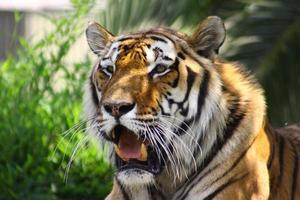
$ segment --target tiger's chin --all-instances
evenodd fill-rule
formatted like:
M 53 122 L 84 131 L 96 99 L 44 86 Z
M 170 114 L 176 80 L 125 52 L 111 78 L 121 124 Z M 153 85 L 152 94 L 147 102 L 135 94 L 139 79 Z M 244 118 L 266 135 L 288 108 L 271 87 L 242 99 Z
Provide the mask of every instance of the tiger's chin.
M 154 183 L 155 181 L 155 175 L 147 171 L 141 169 L 135 168 L 131 168 L 133 169 L 121 170 L 123 171 L 118 171 L 116 177 L 117 179 L 123 186 L 128 187 L 136 187 L 136 188 L 150 185 Z
M 117 171 L 116 176 L 117 180 L 124 186 L 138 186 L 149 185 L 155 182 L 155 177 L 161 173 L 163 169 L 164 164 L 157 154 L 153 147 L 149 143 L 148 141 L 139 137 L 131 131 L 125 127 L 120 125 L 114 128 L 113 133 L 114 149 L 116 157 L 115 158 Z

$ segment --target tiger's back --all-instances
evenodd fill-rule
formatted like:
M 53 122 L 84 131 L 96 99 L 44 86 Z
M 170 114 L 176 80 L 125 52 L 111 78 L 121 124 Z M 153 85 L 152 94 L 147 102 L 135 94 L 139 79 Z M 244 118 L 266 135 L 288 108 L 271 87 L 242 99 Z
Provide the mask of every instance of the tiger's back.
M 270 188 L 271 192 L 270 195 L 270 199 L 298 199 L 300 196 L 300 190 L 298 189 L 300 181 L 299 167 L 300 149 L 300 124 L 296 124 L 276 129 L 272 129 L 273 134 L 271 142 L 271 152 L 270 157 L 268 163 L 268 168 L 271 175 L 270 182 Z
M 300 190 L 298 189 L 300 181 L 299 167 L 300 149 L 300 125 L 296 124 L 281 128 L 273 129 L 267 122 L 264 127 L 257 136 L 254 141 L 242 155 L 230 168 L 230 173 L 237 175 L 237 177 L 229 178 L 224 184 L 220 184 L 218 189 L 205 198 L 206 200 L 211 199 L 218 199 L 222 200 L 233 199 L 252 199 L 289 200 L 300 199 Z M 238 176 L 237 174 L 245 174 L 242 176 Z M 237 165 L 240 165 L 240 169 L 238 169 Z
M 85 95 L 86 117 L 93 119 L 90 123 L 91 129 L 97 138 L 107 142 L 111 149 L 110 158 L 116 169 L 113 189 L 107 199 L 125 200 L 132 199 L 156 200 L 235 199 L 295 199 L 300 197 L 299 181 L 299 124 L 275 130 L 267 123 L 265 100 L 262 88 L 251 74 L 237 63 L 228 63 L 218 59 L 218 51 L 225 38 L 225 30 L 222 21 L 217 17 L 209 17 L 199 25 L 193 34 L 189 36 L 170 29 L 160 28 L 115 37 L 97 23 L 90 24 L 87 30 L 88 43 L 98 59 L 91 72 Z

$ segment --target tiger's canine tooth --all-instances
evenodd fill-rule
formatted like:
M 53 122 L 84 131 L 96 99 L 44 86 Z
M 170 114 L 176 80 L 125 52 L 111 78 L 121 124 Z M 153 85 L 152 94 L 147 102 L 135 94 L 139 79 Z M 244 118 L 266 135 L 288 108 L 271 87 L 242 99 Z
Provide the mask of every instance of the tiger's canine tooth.
M 141 149 L 141 155 L 139 160 L 143 161 L 147 161 L 148 157 L 147 148 L 145 144 L 143 143 L 142 142 Z
M 118 145 L 114 144 L 114 148 L 116 153 L 122 160 L 127 161 L 124 157 L 123 159 L 122 153 L 121 155 L 120 148 L 119 149 Z

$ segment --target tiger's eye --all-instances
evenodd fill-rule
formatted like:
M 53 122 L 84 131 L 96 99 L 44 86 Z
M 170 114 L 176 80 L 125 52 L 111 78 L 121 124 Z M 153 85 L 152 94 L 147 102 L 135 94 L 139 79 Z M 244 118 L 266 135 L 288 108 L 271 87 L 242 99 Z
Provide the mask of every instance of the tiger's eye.
M 106 71 L 110 73 L 113 73 L 114 71 L 114 67 L 112 65 L 108 65 L 106 68 Z
M 160 64 L 158 64 L 155 69 L 156 72 L 158 73 L 162 73 L 166 71 L 168 69 L 166 65 Z

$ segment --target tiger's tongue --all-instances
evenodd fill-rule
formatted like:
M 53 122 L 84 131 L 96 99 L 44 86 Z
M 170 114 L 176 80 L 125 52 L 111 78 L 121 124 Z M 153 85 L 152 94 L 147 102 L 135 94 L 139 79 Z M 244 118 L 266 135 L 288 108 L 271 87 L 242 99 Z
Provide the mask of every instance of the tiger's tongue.
M 120 153 L 121 155 L 124 160 L 137 159 L 139 159 L 141 156 L 141 151 L 142 141 L 138 139 L 136 135 L 128 131 L 124 131 L 121 135 L 120 137 L 118 147 L 119 145 Z

